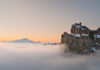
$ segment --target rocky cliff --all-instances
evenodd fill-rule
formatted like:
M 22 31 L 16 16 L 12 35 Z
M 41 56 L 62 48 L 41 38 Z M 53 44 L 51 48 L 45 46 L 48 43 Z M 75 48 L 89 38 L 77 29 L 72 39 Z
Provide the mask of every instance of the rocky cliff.
M 89 36 L 80 36 L 80 37 L 70 34 L 69 34 L 66 32 L 64 32 L 63 36 L 62 34 L 61 42 L 63 45 L 64 43 L 66 47 L 65 52 L 69 52 L 68 51 L 75 53 L 82 54 L 87 54 L 97 52 L 98 49 L 99 51 L 100 45 L 100 39 L 98 39 L 94 40 L 89 38 Z

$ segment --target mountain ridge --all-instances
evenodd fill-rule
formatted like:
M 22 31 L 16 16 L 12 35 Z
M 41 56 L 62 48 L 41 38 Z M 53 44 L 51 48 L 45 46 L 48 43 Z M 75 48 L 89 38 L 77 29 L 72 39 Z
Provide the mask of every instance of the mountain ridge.
M 32 41 L 27 38 L 22 38 L 22 39 L 10 41 L 0 41 L 3 42 L 14 43 L 36 43 Z

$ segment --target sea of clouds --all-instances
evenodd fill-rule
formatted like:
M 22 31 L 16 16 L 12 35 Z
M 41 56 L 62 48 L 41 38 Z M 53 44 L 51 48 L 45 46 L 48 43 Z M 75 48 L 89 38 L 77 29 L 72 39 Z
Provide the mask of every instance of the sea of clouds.
M 0 43 L 0 70 L 100 70 L 100 57 L 99 53 L 98 53 L 91 55 L 76 55 L 71 53 L 67 53 L 65 54 L 64 55 L 63 50 L 60 45 L 50 45 L 34 44 L 29 43 L 31 44 L 26 43 L 28 44 L 20 43 Z

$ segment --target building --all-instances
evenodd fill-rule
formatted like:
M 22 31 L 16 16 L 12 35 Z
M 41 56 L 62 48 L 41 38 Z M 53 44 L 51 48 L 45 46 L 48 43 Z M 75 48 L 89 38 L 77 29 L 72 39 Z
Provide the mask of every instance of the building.
M 82 23 L 81 22 L 79 23 L 72 24 L 71 30 L 71 34 L 77 37 L 86 36 L 87 36 L 92 39 L 96 39 L 94 40 L 99 39 L 100 39 L 100 28 L 99 28 L 96 30 L 92 30 L 90 29 L 86 26 L 82 26 Z
M 90 29 L 88 27 L 84 26 L 83 27 L 81 22 L 79 23 L 72 24 L 71 33 L 72 34 L 88 34 Z

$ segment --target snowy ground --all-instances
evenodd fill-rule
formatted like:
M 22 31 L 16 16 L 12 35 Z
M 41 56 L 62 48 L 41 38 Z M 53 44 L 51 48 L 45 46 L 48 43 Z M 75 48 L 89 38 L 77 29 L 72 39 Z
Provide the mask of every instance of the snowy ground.
M 95 55 L 86 56 L 78 55 L 74 55 L 70 53 L 66 54 L 67 55 L 63 54 L 62 49 L 60 46 L 61 45 L 48 45 L 34 44 L 30 44 L 18 43 L 20 44 L 16 43 L 0 43 L 0 70 L 100 70 L 100 57 L 99 53 Z

